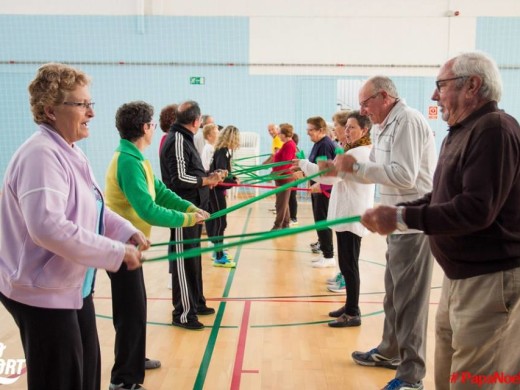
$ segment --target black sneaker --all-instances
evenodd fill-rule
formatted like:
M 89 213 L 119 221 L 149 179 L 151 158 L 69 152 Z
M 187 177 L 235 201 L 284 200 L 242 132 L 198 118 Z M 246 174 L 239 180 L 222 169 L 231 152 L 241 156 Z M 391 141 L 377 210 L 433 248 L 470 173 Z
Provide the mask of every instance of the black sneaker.
M 145 358 L 145 369 L 149 370 L 152 369 L 156 369 L 161 367 L 161 362 L 158 360 L 154 360 L 147 358 Z
M 206 306 L 202 306 L 204 307 L 197 308 L 197 314 L 200 315 L 210 315 L 215 314 L 215 309 Z
M 334 321 L 328 323 L 329 328 L 330 327 L 338 328 L 345 327 L 356 327 L 361 325 L 361 320 L 360 316 L 352 316 L 345 314 L 343 314 Z
M 329 312 L 329 317 L 337 318 L 345 314 L 345 306 L 342 306 L 342 307 L 334 311 Z
M 123 383 L 119 384 L 115 384 L 111 383 L 109 386 L 109 390 L 147 390 L 139 384 L 125 384 Z
M 375 348 L 367 352 L 362 352 L 356 351 L 352 353 L 352 357 L 355 362 L 360 365 L 367 366 L 377 367 L 381 367 L 396 370 L 401 361 L 397 358 L 394 359 L 386 357 L 380 354 L 377 348 Z
M 422 381 L 419 381 L 415 383 L 408 383 L 396 378 L 394 378 L 394 379 L 387 383 L 387 385 L 381 390 L 423 390 L 424 388 Z
M 198 320 L 194 320 L 184 323 L 183 323 L 179 321 L 173 320 L 172 323 L 173 326 L 179 327 L 190 330 L 200 330 L 204 329 L 204 325 L 200 322 Z

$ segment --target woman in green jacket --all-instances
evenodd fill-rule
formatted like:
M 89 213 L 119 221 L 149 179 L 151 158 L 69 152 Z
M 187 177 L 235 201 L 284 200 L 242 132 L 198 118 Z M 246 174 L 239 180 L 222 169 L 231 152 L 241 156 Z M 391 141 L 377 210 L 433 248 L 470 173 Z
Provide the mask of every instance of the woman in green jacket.
M 205 220 L 209 214 L 183 199 L 166 187 L 153 173 L 150 162 L 141 153 L 151 144 L 156 125 L 152 120 L 154 111 L 152 106 L 142 101 L 137 101 L 121 105 L 116 114 L 116 123 L 121 139 L 107 171 L 105 192 L 108 207 L 131 222 L 149 238 L 152 226 L 175 227 L 192 226 Z M 137 271 L 129 271 L 123 266 L 118 272 L 110 273 L 112 295 L 113 321 L 116 332 L 115 347 L 115 362 L 112 369 L 110 389 L 144 389 L 139 385 L 144 382 L 145 368 L 156 368 L 160 366 L 160 361 L 145 359 L 146 329 L 146 294 L 142 267 Z

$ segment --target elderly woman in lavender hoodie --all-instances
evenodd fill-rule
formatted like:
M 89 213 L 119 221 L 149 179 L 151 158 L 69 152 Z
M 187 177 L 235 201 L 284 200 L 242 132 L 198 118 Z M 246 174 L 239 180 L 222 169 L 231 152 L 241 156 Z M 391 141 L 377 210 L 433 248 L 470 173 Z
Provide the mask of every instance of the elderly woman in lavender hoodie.
M 31 110 L 39 128 L 14 154 L 6 171 L 0 201 L 0 300 L 13 317 L 19 328 L 26 359 L 28 389 L 94 390 L 100 388 L 100 357 L 92 295 L 95 268 L 117 271 L 120 267 L 135 269 L 140 266 L 141 250 L 149 248 L 149 244 L 144 235 L 125 220 L 105 207 L 102 193 L 93 176 L 88 160 L 75 142 L 89 136 L 89 122 L 94 116 L 87 75 L 71 67 L 60 64 L 48 64 L 41 66 L 29 87 Z

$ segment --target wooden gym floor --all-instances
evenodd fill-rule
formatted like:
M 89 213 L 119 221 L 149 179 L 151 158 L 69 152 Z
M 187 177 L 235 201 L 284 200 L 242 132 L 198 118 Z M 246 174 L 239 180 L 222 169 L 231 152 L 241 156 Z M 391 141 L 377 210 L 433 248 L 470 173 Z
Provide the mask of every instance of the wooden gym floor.
M 384 285 L 383 281 L 386 245 L 384 237 L 373 234 L 363 238 L 360 257 L 362 326 L 355 328 L 329 328 L 327 312 L 343 306 L 345 295 L 327 292 L 325 280 L 336 272 L 333 268 L 313 269 L 310 260 L 319 255 L 311 254 L 309 243 L 316 241 L 316 232 L 309 232 L 229 249 L 238 265 L 235 270 L 213 267 L 209 253 L 203 256 L 204 291 L 209 306 L 215 308 L 217 314 L 198 318 L 207 326 L 203 331 L 190 331 L 171 326 L 171 292 L 168 288 L 168 266 L 166 262 L 144 263 L 148 302 L 147 357 L 161 360 L 162 368 L 147 371 L 144 386 L 147 390 L 198 389 L 232 390 L 287 389 L 379 389 L 395 376 L 395 371 L 381 368 L 360 367 L 349 357 L 354 350 L 366 351 L 378 345 L 382 334 Z M 111 320 L 111 308 L 109 279 L 104 271 L 98 271 L 95 300 L 102 359 L 102 389 L 108 389 L 113 358 L 114 332 Z M 270 230 L 275 216 L 269 211 L 274 205 L 273 197 L 228 214 L 227 235 Z M 436 263 L 432 283 L 428 337 L 426 389 L 433 389 L 434 320 L 442 279 L 442 272 Z M 0 342 L 6 345 L 4 359 L 23 358 L 18 329 L 4 307 L 0 306 Z M 300 201 L 298 214 L 299 226 L 313 224 L 310 202 Z M 152 242 L 169 241 L 169 229 L 153 228 Z M 15 384 L 3 386 L 7 390 L 26 389 L 26 379 L 23 375 Z M 166 246 L 149 251 L 148 258 L 166 254 Z

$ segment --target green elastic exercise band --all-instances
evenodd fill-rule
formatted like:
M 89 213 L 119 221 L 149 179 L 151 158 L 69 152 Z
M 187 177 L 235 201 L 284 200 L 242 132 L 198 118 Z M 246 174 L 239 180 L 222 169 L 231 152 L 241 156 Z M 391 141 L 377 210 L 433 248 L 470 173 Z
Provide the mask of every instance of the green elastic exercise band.
M 229 239 L 251 237 L 261 235 L 268 232 L 253 232 L 251 233 L 238 234 L 234 235 L 218 236 L 203 238 L 197 238 L 175 241 L 171 241 L 155 243 L 151 244 L 150 247 L 154 247 L 171 245 L 186 244 L 198 244 L 206 242 L 218 241 L 222 241 L 225 239 Z
M 339 146 L 338 145 L 335 149 L 335 154 L 338 155 L 344 154 L 345 152 L 344 148 L 343 148 Z
M 227 176 L 241 176 L 254 177 L 258 177 L 259 175 L 252 171 L 241 172 L 237 174 L 235 172 L 233 175 L 233 171 Z
M 300 184 L 310 180 L 315 177 L 322 175 L 331 170 L 327 169 L 328 170 L 321 171 L 309 176 L 304 177 L 300 179 L 290 182 L 270 191 L 268 191 L 265 193 L 249 199 L 230 207 L 216 212 L 211 215 L 207 220 L 212 220 L 222 216 L 246 206 L 257 201 L 278 193 L 282 192 Z
M 168 261 L 180 258 L 190 258 L 198 256 L 204 253 L 223 250 L 227 248 L 244 245 L 252 243 L 301 233 L 313 230 L 322 230 L 335 225 L 359 222 L 361 220 L 361 216 L 354 216 L 337 219 L 332 221 L 320 221 L 315 224 L 294 228 L 289 228 L 259 233 L 259 237 L 252 238 L 244 240 L 239 240 L 217 245 L 207 248 L 192 248 L 180 253 L 171 253 L 166 256 L 157 257 L 148 259 L 146 259 L 144 263 L 160 261 Z
M 293 177 L 293 174 L 279 174 L 275 173 L 268 175 L 261 179 L 269 181 L 270 180 L 280 180 L 289 178 Z
M 270 174 L 254 177 L 256 178 L 251 178 L 242 180 L 242 183 L 247 184 L 257 184 L 271 181 L 276 180 L 288 178 L 292 177 L 294 175 L 282 175 L 270 173 Z
M 269 169 L 275 167 L 292 164 L 292 160 L 288 161 L 282 161 L 269 164 L 262 165 L 248 166 L 245 168 L 237 170 L 233 170 L 232 173 L 234 175 L 247 172 L 253 172 L 255 171 Z
M 238 162 L 232 161 L 231 160 L 231 165 L 238 168 L 244 168 L 245 166 L 245 165 L 237 163 Z
M 267 180 L 267 178 L 279 178 L 283 175 L 285 179 L 286 178 L 292 177 L 294 171 L 290 168 L 286 168 L 278 171 L 273 171 L 267 174 L 263 175 L 257 175 L 256 174 L 257 178 L 261 178 L 265 180 Z
M 268 154 L 263 154 L 255 156 L 244 157 L 236 159 L 233 159 L 233 161 L 240 161 L 248 159 L 257 158 L 262 157 L 271 156 L 271 153 L 266 153 Z
M 273 175 L 273 180 L 283 180 L 293 178 L 293 175 L 291 174 L 287 174 L 285 175 Z
M 252 180 L 256 180 L 260 178 L 260 176 L 256 174 L 252 173 L 245 173 L 245 175 L 244 175 L 246 179 Z
M 244 184 L 256 184 L 272 181 L 272 174 L 266 174 L 268 175 L 264 175 L 253 177 L 245 178 L 242 180 L 240 181 Z
M 172 245 L 185 244 L 196 244 L 205 242 L 216 241 L 222 241 L 225 239 L 241 238 L 246 237 L 250 237 L 260 235 L 266 232 L 253 232 L 251 233 L 240 234 L 234 235 L 219 236 L 204 238 L 199 238 L 189 239 L 177 241 L 172 241 L 156 243 L 149 245 L 152 247 Z

